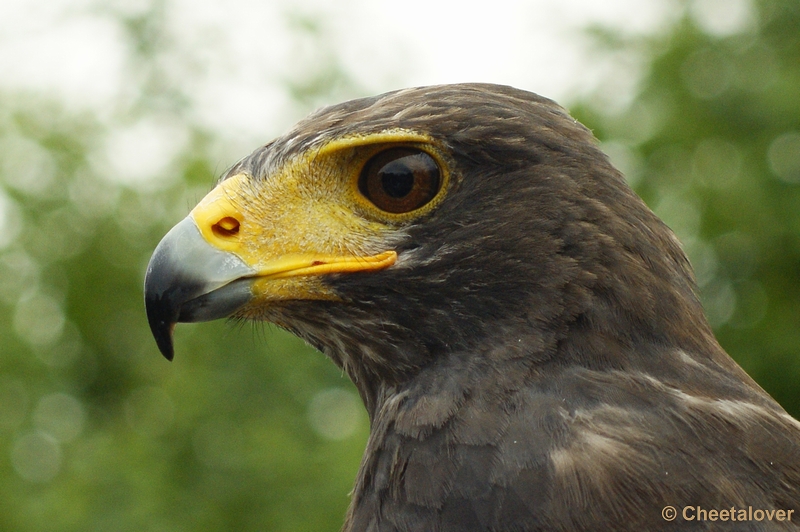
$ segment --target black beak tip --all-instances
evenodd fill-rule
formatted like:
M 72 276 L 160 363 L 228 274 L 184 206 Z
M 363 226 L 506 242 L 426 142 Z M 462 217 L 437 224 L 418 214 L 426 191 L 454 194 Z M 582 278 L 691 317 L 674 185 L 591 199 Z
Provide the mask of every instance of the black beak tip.
M 158 319 L 158 323 L 151 323 L 151 331 L 158 347 L 163 356 L 168 360 L 172 361 L 174 357 L 173 334 L 175 323 L 169 323 Z
M 159 349 L 162 354 L 168 361 L 172 361 L 174 357 L 174 349 L 173 345 L 171 331 L 161 338 L 157 338 L 156 341 Z
M 160 351 L 167 360 L 171 361 L 174 357 L 173 334 L 177 318 L 175 310 L 171 309 L 170 305 L 165 305 L 161 298 L 145 297 L 145 303 L 149 325 L 153 336 Z

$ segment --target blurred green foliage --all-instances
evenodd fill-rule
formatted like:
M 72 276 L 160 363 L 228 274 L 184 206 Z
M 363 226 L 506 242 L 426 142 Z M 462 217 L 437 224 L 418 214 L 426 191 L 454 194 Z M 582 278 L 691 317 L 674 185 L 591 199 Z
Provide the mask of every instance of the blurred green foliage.
M 203 191 L 215 180 L 214 163 L 203 158 L 202 141 L 188 148 L 180 163 L 182 178 L 148 191 L 124 186 L 99 174 L 91 158 L 106 131 L 90 117 L 77 117 L 37 99 L 4 98 L 0 115 L 3 179 L 2 195 L 4 248 L 0 252 L 0 343 L 2 347 L 0 387 L 0 530 L 321 530 L 339 526 L 367 432 L 367 419 L 351 386 L 331 364 L 300 341 L 267 325 L 257 326 L 251 336 L 223 323 L 181 327 L 177 332 L 179 363 L 171 364 L 160 358 L 150 337 L 142 305 L 143 271 L 155 243 L 201 194 L 191 186 L 201 182 Z
M 142 84 L 139 99 L 118 119 L 124 126 L 152 116 L 186 136 L 179 157 L 151 179 L 127 181 L 101 155 L 119 127 L 29 95 L 0 94 L 0 530 L 67 531 L 335 530 L 340 526 L 368 431 L 366 418 L 350 383 L 324 357 L 271 325 L 235 326 L 219 322 L 177 328 L 175 363 L 160 359 L 145 321 L 141 290 L 145 265 L 159 238 L 208 190 L 225 163 L 209 153 L 214 137 L 186 119 L 187 101 L 154 59 L 166 41 L 159 27 L 163 4 L 145 18 L 119 19 L 131 40 L 131 62 Z M 609 109 L 601 93 L 571 107 L 574 114 L 592 128 L 647 202 L 677 231 L 694 263 L 707 310 L 723 346 L 795 416 L 800 416 L 800 90 L 800 5 L 794 0 L 761 0 L 752 27 L 726 36 L 711 33 L 693 18 L 690 11 L 666 34 L 634 41 L 597 31 L 604 53 L 635 53 L 648 67 L 639 91 L 630 103 Z M 302 106 L 355 90 L 332 61 L 324 60 L 319 71 L 285 82 Z M 294 20 L 299 32 L 315 36 L 315 22 L 301 17 Z

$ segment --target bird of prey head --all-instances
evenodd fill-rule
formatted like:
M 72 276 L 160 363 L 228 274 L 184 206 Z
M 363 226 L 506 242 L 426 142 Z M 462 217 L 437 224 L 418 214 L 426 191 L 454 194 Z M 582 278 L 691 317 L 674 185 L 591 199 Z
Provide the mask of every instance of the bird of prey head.
M 552 101 L 521 90 L 481 83 L 408 89 L 339 104 L 315 112 L 287 133 L 238 162 L 209 194 L 158 244 L 147 270 L 145 300 L 150 325 L 162 354 L 171 359 L 174 323 L 232 317 L 271 321 L 307 340 L 343 368 L 359 390 L 371 420 L 371 433 L 344 527 L 353 531 L 713 530 L 793 530 L 800 525 L 800 423 L 794 420 L 731 360 L 716 341 L 701 309 L 691 268 L 674 235 L 631 190 L 586 129 Z M 701 520 L 686 507 L 729 512 L 725 520 Z M 752 519 L 752 508 L 773 511 L 770 522 Z M 676 521 L 665 520 L 661 511 L 668 505 L 679 509 Z M 750 522 L 735 511 L 751 508 Z

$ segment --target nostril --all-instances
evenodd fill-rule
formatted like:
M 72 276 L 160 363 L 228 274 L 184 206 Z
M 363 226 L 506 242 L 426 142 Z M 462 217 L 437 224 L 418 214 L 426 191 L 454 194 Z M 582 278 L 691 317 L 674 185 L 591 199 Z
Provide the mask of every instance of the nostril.
M 239 233 L 240 223 L 236 218 L 230 217 L 224 217 L 211 227 L 214 235 L 220 238 L 230 238 L 235 236 Z

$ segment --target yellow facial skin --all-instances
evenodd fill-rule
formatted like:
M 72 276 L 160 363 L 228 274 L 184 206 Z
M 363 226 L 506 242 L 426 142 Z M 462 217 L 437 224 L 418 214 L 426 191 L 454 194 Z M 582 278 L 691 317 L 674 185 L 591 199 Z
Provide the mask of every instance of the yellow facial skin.
M 338 139 L 291 159 L 273 174 L 256 181 L 243 174 L 234 175 L 218 185 L 192 210 L 191 215 L 203 238 L 215 248 L 235 254 L 258 273 L 252 287 L 254 298 L 241 312 L 245 315 L 255 314 L 259 304 L 269 301 L 293 299 L 336 299 L 336 295 L 321 282 L 318 276 L 335 273 L 354 273 L 380 270 L 394 265 L 398 255 L 392 248 L 401 236 L 402 226 L 432 209 L 443 197 L 449 182 L 449 177 L 441 150 L 427 136 L 403 131 L 391 131 L 378 134 Z M 381 211 L 359 192 L 358 179 L 362 168 L 372 156 L 388 148 L 398 146 L 416 147 L 424 150 L 438 162 L 442 173 L 442 188 L 430 203 L 409 213 L 395 214 Z

